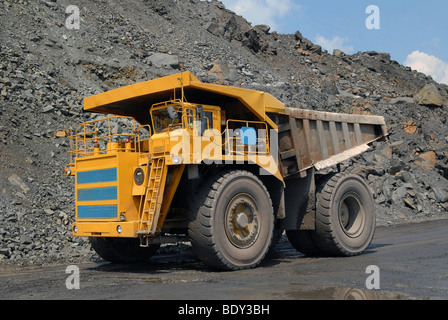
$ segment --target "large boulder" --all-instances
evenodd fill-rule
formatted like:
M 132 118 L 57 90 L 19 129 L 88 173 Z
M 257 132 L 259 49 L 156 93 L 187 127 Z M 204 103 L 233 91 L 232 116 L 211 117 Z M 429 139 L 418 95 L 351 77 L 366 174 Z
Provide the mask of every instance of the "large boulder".
M 420 105 L 433 106 L 442 107 L 444 104 L 444 100 L 441 95 L 436 85 L 432 83 L 424 86 L 414 97 L 414 101 Z
M 180 65 L 178 56 L 162 53 L 154 53 L 148 58 L 152 65 L 161 68 L 168 68 L 179 69 Z

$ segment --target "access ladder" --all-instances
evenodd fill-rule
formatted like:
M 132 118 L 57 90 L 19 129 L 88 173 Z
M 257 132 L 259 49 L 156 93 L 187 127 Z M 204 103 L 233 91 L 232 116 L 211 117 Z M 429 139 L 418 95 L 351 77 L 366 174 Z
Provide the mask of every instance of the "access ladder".
M 167 172 L 167 169 L 165 165 L 165 159 L 161 157 L 152 160 L 149 170 L 149 174 L 147 182 L 145 194 L 142 199 L 143 203 L 141 206 L 140 220 L 137 235 L 142 237 L 156 234 L 157 228 L 157 224 L 162 204 Z

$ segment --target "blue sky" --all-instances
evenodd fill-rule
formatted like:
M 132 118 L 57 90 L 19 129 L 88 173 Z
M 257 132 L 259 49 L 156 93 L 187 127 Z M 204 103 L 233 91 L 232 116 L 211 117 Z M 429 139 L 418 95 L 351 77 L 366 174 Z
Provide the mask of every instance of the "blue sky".
M 263 24 L 270 25 L 272 29 L 280 33 L 293 33 L 298 30 L 308 39 L 321 45 L 331 53 L 336 48 L 350 54 L 360 51 L 372 51 L 387 52 L 391 54 L 392 59 L 432 76 L 435 80 L 448 84 L 448 1 L 438 0 L 419 1 L 415 0 L 314 0 L 221 0 L 227 8 L 246 18 L 252 25 Z M 370 18 L 374 12 L 366 13 L 366 9 L 371 5 L 375 5 L 379 10 L 379 29 L 367 29 L 366 20 L 373 22 Z

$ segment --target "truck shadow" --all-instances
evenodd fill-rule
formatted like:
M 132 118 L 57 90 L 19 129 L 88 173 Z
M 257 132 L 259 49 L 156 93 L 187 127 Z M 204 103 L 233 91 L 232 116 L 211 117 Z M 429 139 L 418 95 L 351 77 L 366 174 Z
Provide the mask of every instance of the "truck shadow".
M 169 254 L 159 253 L 155 255 L 147 261 L 139 263 L 111 263 L 104 260 L 99 260 L 96 266 L 89 269 L 93 271 L 110 272 L 142 273 L 154 274 L 161 273 L 171 273 L 173 272 L 190 270 L 195 271 L 206 271 L 208 270 L 207 266 L 198 259 L 192 251 L 188 252 L 182 252 Z
M 209 267 L 204 263 L 198 259 L 192 249 L 183 249 L 178 252 L 168 253 L 164 252 L 158 253 L 145 262 L 140 263 L 122 264 L 112 263 L 102 260 L 97 261 L 95 266 L 88 269 L 92 271 L 118 273 L 155 274 L 162 274 L 182 272 L 222 273 L 228 272 L 214 269 Z M 297 251 L 288 243 L 280 243 L 269 252 L 259 267 L 266 268 L 275 267 L 275 265 L 292 263 L 298 259 L 319 259 L 319 257 L 309 257 Z M 388 244 L 372 243 L 363 255 L 368 255 L 376 253 L 379 248 L 391 245 Z
M 125 263 L 121 264 L 108 262 L 99 258 L 95 266 L 88 269 L 92 271 L 113 272 L 141 273 L 153 274 L 162 273 L 172 273 L 184 271 L 192 271 L 208 273 L 212 273 L 229 272 L 214 269 L 208 266 L 197 257 L 191 248 L 187 249 L 183 249 L 178 252 L 170 253 L 160 252 L 145 262 L 139 263 Z M 289 245 L 279 245 L 270 251 L 264 260 L 259 267 L 270 267 L 303 257 L 305 256 L 297 251 Z

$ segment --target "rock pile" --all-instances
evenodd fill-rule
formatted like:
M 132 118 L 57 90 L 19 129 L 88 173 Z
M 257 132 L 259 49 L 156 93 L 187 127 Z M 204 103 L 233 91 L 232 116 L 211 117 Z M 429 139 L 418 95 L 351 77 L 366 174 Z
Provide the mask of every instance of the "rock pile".
M 374 149 L 345 164 L 345 169 L 361 173 L 368 180 L 377 205 L 379 225 L 444 217 L 448 217 L 448 87 L 434 82 L 430 77 L 400 65 L 386 53 L 364 52 L 348 55 L 339 50 L 330 54 L 304 37 L 299 31 L 289 36 L 271 32 L 268 25 L 253 26 L 241 17 L 228 10 L 219 1 L 180 0 L 122 1 L 113 0 L 77 1 L 81 17 L 79 30 L 68 29 L 66 25 L 68 0 L 2 0 L 0 15 L 0 196 L 0 262 L 17 264 L 83 261 L 95 257 L 86 240 L 72 238 L 69 227 L 73 219 L 74 198 L 73 181 L 63 176 L 63 169 L 68 160 L 68 142 L 54 139 L 56 128 L 76 128 L 79 122 L 96 119 L 99 115 L 82 113 L 82 99 L 87 96 L 136 82 L 189 70 L 203 81 L 268 91 L 290 107 L 338 112 L 384 115 L 390 129 L 389 143 L 378 143 Z

